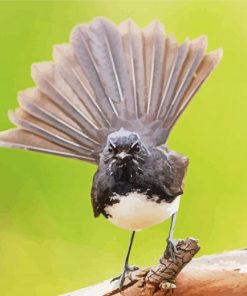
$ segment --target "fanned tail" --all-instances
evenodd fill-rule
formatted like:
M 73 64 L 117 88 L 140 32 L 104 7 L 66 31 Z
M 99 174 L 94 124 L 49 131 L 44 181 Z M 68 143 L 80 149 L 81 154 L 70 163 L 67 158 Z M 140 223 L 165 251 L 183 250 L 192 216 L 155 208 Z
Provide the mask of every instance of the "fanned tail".
M 90 23 L 76 26 L 72 32 L 70 44 L 55 45 L 53 52 L 54 62 L 43 62 L 32 65 L 32 76 L 38 87 L 20 92 L 18 96 L 20 107 L 15 111 L 8 112 L 10 119 L 18 128 L 0 132 L 0 146 L 30 150 L 83 160 L 91 162 L 97 162 L 99 154 L 102 150 L 108 134 L 122 127 L 138 132 L 147 144 L 156 146 L 165 142 L 172 128 L 202 84 L 219 62 L 222 56 L 222 48 L 205 55 L 208 40 L 203 36 L 191 41 L 187 39 L 180 46 L 172 35 L 166 37 L 163 27 L 157 19 L 141 30 L 132 20 L 126 20 L 117 27 L 109 20 L 102 18 L 97 18 Z

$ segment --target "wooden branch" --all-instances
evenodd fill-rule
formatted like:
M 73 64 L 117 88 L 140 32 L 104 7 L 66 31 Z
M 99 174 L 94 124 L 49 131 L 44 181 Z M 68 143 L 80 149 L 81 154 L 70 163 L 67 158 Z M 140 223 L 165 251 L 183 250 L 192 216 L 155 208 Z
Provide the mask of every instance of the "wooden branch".
M 172 258 L 165 253 L 156 266 L 148 268 L 143 268 L 133 272 L 129 275 L 125 282 L 124 288 L 122 292 L 118 290 L 116 282 L 106 281 L 97 285 L 66 294 L 63 296 L 164 296 L 174 291 L 173 296 L 238 296 L 247 295 L 247 250 L 243 250 L 228 252 L 217 255 L 204 256 L 197 259 L 193 259 L 191 263 L 187 265 L 198 251 L 199 247 L 197 241 L 190 238 L 191 239 L 181 240 L 177 242 L 176 262 L 173 262 Z

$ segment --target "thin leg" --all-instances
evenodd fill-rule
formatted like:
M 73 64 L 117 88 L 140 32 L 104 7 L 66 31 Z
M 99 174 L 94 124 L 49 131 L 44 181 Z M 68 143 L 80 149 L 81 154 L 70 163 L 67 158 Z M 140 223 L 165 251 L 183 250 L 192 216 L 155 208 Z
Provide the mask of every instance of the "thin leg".
M 128 265 L 130 254 L 132 247 L 135 235 L 135 231 L 133 231 L 131 235 L 131 237 L 128 249 L 125 260 L 124 267 L 128 266 Z
M 169 234 L 167 240 L 167 244 L 166 253 L 168 253 L 172 258 L 175 263 L 176 261 L 175 255 L 176 251 L 176 244 L 173 238 L 175 225 L 176 222 L 177 212 L 172 215 L 170 227 Z
M 133 231 L 131 237 L 126 256 L 123 269 L 123 273 L 119 276 L 112 279 L 112 281 L 116 280 L 120 280 L 119 287 L 120 290 L 122 290 L 124 282 L 125 279 L 128 272 L 133 271 L 138 269 L 138 268 L 134 266 L 135 267 L 130 267 L 129 264 L 129 260 L 130 254 L 132 247 L 135 235 L 135 231 Z
M 177 212 L 173 214 L 171 220 L 170 228 L 168 238 L 168 240 L 172 240 L 173 239 L 175 224 L 176 224 Z

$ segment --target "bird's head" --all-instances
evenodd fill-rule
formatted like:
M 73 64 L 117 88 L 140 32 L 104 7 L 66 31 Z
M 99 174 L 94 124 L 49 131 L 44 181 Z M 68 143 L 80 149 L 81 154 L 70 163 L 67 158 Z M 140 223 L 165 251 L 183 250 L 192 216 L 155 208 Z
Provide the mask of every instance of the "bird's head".
M 113 174 L 121 170 L 125 170 L 130 172 L 128 173 L 135 175 L 137 171 L 141 172 L 141 165 L 145 162 L 146 158 L 149 154 L 148 150 L 144 143 L 142 142 L 140 137 L 137 133 L 128 131 L 122 128 L 118 131 L 112 133 L 108 136 L 107 143 L 103 151 L 102 155 L 104 163 L 108 166 L 108 173 Z

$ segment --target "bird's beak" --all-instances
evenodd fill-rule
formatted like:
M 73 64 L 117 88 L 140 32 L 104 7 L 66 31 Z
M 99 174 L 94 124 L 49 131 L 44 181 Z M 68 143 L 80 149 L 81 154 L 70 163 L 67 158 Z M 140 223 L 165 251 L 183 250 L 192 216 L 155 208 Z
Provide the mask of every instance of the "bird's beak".
M 127 153 L 123 151 L 117 155 L 117 157 L 119 160 L 123 160 L 130 154 L 127 154 Z
M 127 163 L 129 163 L 132 159 L 133 158 L 132 155 L 126 152 L 123 151 L 121 152 L 120 153 L 116 155 L 118 165 L 127 165 Z

